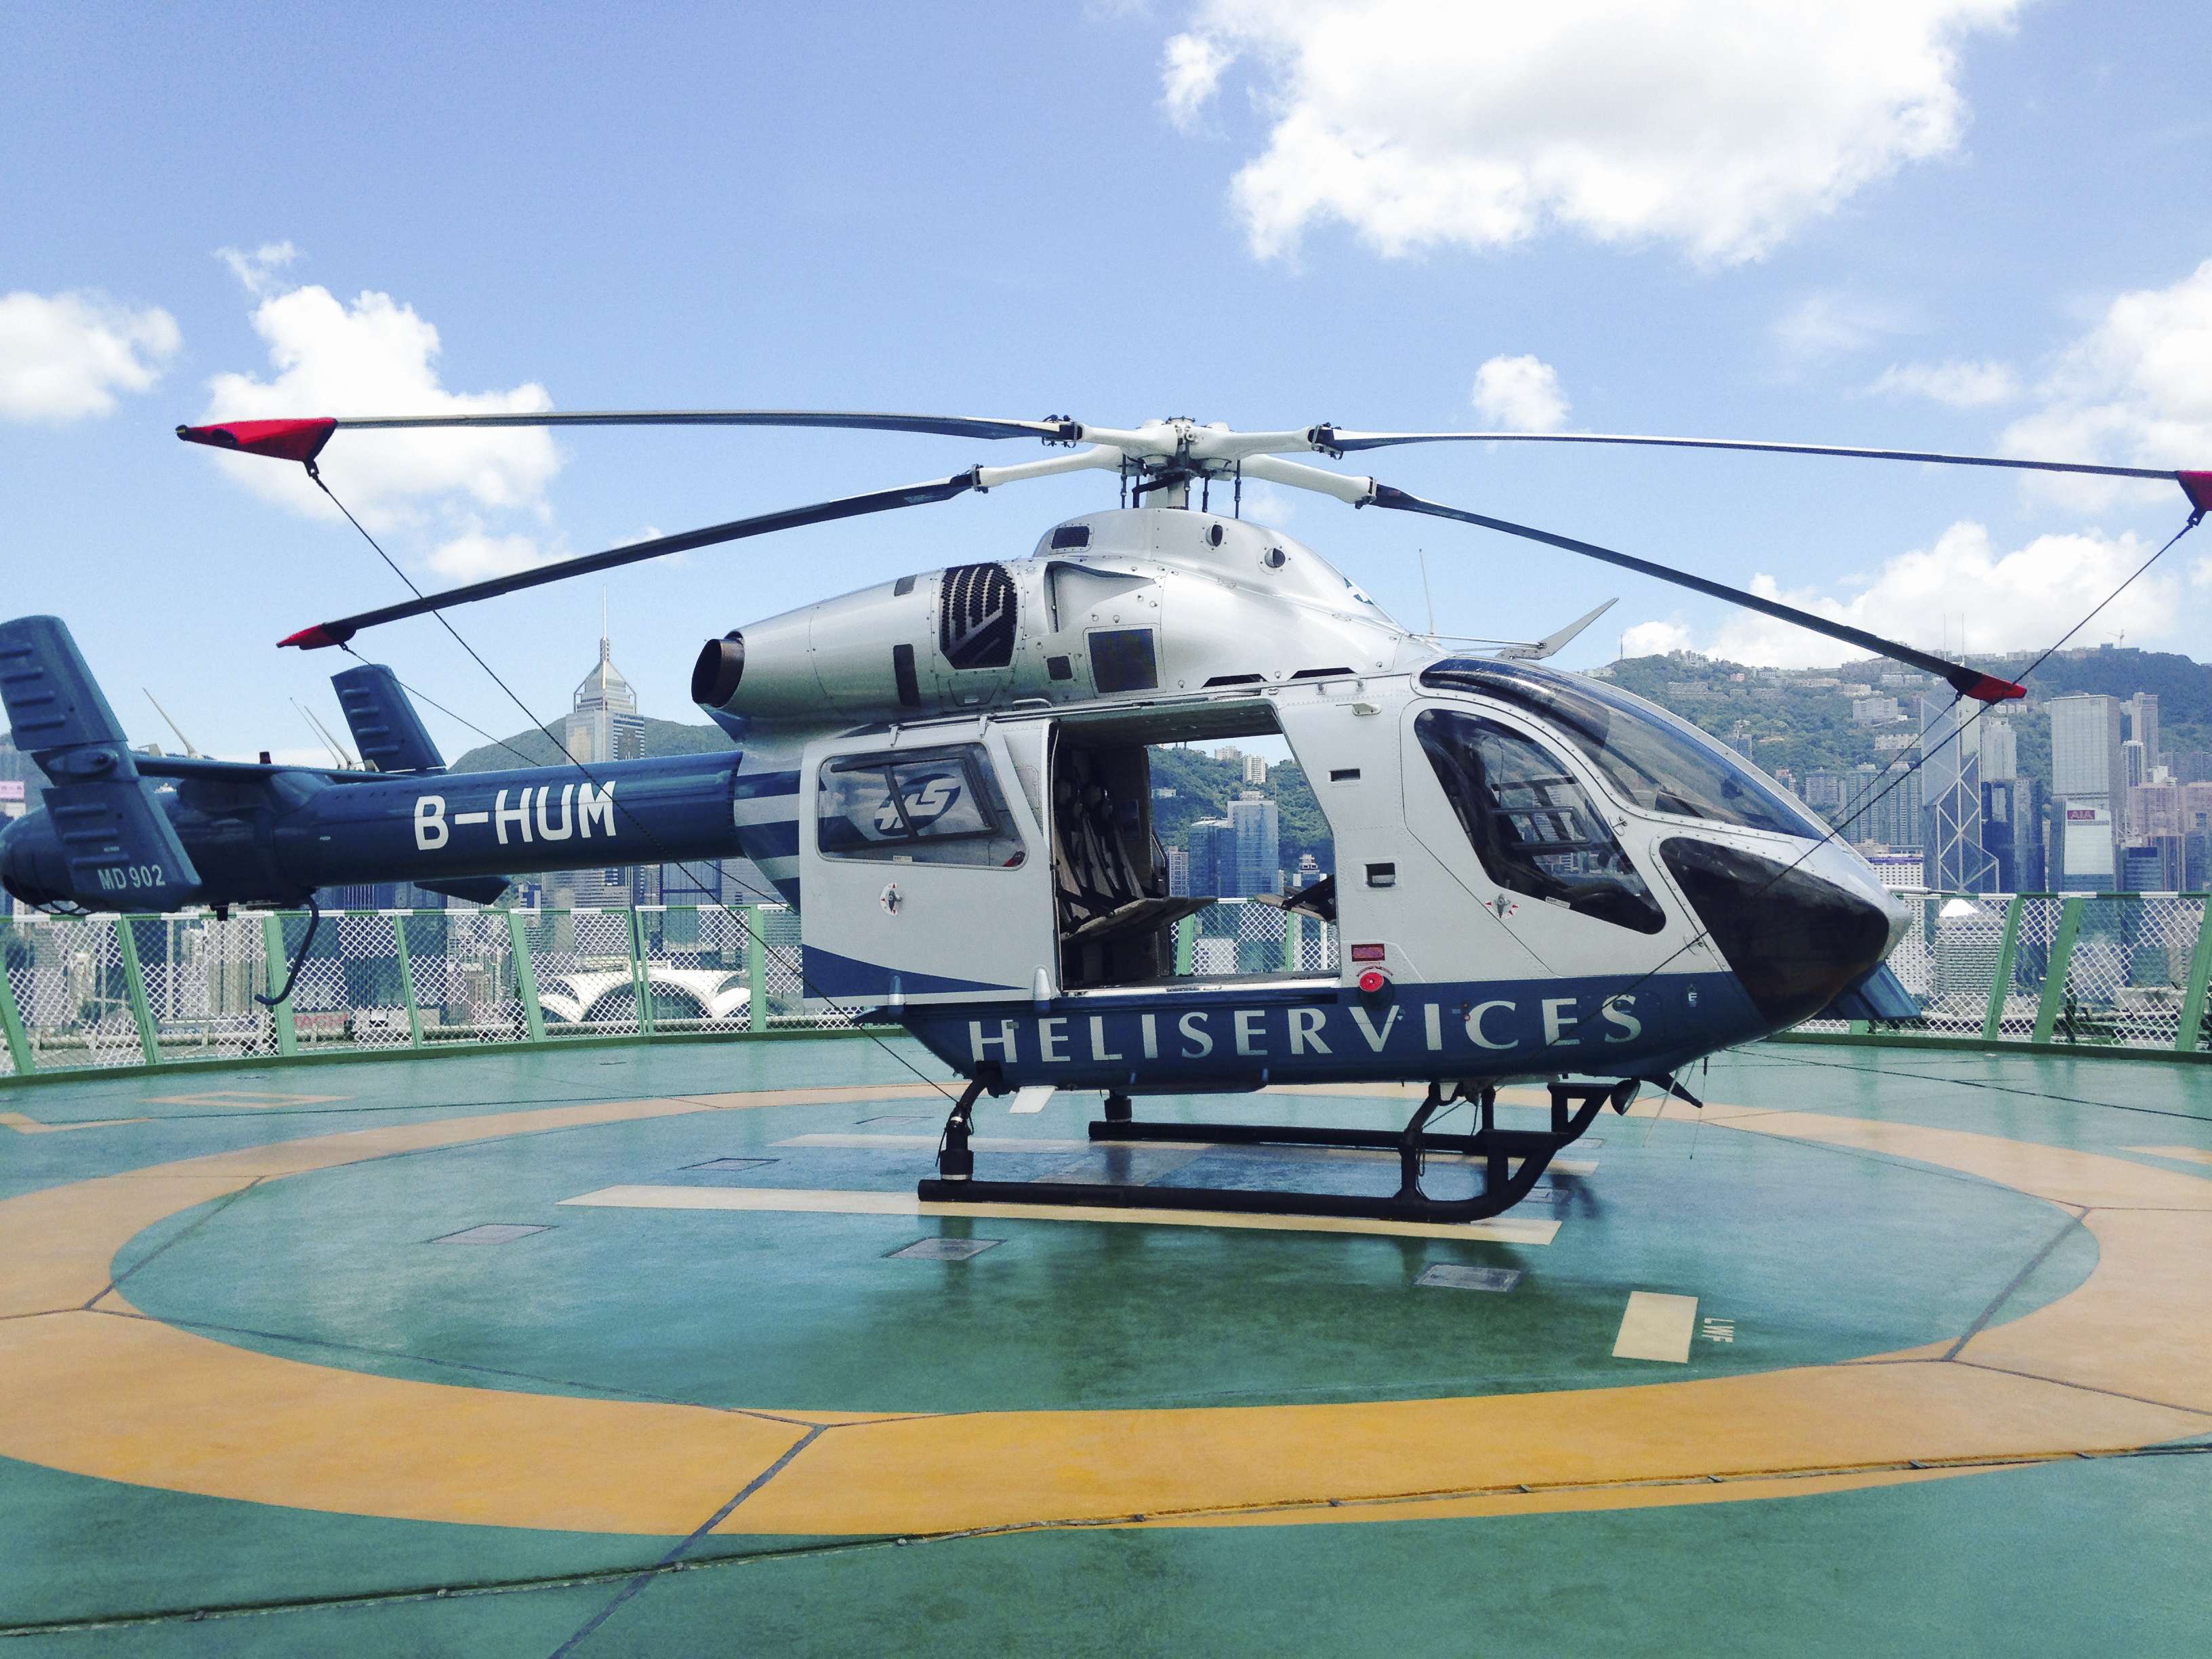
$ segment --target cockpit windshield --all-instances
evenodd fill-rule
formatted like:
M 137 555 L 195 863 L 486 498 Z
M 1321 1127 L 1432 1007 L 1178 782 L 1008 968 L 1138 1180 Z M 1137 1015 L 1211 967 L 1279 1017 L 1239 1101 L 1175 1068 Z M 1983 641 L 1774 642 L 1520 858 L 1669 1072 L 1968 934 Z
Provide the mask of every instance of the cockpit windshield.
M 1455 658 L 1433 665 L 1421 673 L 1421 684 L 1435 689 L 1471 691 L 1497 697 L 1543 720 L 1583 752 L 1624 798 L 1644 810 L 1800 836 L 1824 837 L 1829 830 L 1713 739 L 1689 724 L 1604 685 L 1522 664 Z

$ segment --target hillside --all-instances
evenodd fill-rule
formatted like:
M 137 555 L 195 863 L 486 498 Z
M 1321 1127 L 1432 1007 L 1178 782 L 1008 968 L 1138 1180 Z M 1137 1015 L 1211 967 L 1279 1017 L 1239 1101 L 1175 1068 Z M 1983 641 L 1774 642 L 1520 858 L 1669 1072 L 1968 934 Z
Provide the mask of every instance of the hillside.
M 538 731 L 524 732 L 496 744 L 486 744 L 470 750 L 452 763 L 451 771 L 462 773 L 555 764 L 565 760 L 556 726 Z M 645 719 L 644 756 L 653 757 L 720 751 L 735 747 L 720 728 L 709 724 L 692 724 L 649 718 Z

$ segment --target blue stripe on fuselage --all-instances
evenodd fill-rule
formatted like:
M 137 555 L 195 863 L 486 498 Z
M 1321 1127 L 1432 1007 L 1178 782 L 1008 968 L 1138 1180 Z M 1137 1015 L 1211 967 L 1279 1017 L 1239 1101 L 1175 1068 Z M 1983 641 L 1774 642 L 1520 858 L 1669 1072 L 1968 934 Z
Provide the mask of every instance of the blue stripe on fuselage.
M 1012 1086 L 1117 1087 L 1140 1078 L 1144 1087 L 1249 1087 L 1267 1082 L 1538 1076 L 1563 1072 L 1624 1076 L 1653 1072 L 1763 1032 L 1762 1020 L 1731 975 L 1700 974 L 1632 978 L 1516 981 L 1401 986 L 1370 998 L 1350 988 L 1225 987 L 1167 995 L 1062 998 L 1041 1009 L 1027 1000 L 904 1008 L 896 1017 L 938 1056 L 964 1074 L 995 1061 Z

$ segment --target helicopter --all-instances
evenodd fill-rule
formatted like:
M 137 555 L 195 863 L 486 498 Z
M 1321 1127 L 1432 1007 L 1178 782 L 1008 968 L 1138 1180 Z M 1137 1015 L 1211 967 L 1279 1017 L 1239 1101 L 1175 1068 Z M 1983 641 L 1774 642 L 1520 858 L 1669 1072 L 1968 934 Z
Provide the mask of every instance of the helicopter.
M 1580 443 L 1842 457 L 2160 479 L 2180 485 L 2197 520 L 2212 504 L 2212 472 L 1744 441 L 1585 434 L 1364 432 L 1328 425 L 1249 434 L 1179 416 L 1116 429 L 1075 421 L 753 410 L 325 417 L 179 427 L 181 440 L 306 466 L 346 429 L 614 425 L 820 428 L 1039 441 L 1057 453 L 656 538 L 311 624 L 279 642 L 304 651 L 343 647 L 372 628 L 662 556 L 1089 470 L 1117 476 L 1119 504 L 1049 526 L 1026 556 L 914 574 L 732 629 L 700 648 L 690 691 L 737 747 L 725 753 L 452 775 L 393 674 L 366 661 L 332 680 L 366 770 L 220 762 L 133 751 L 63 622 L 40 616 L 0 623 L 0 692 L 15 737 L 52 779 L 46 805 L 0 833 L 0 886 L 30 904 L 112 911 L 308 904 L 321 886 L 391 879 L 489 903 L 521 872 L 745 855 L 799 914 L 809 998 L 903 1028 L 963 1079 L 921 1199 L 1239 1211 L 1437 1222 L 1476 1221 L 1519 1203 L 1601 1110 L 1652 1085 L 1694 1102 L 1680 1075 L 1699 1058 L 1818 1017 L 1910 1018 L 1916 1006 L 1884 963 L 1909 918 L 1867 862 L 1759 769 L 1686 722 L 1604 680 L 1544 665 L 1601 607 L 1545 640 L 1477 655 L 1403 626 L 1315 550 L 1241 514 L 1245 479 L 1484 527 L 1714 596 L 1926 672 L 1984 705 L 2025 696 L 2021 684 L 1704 576 L 1302 461 L 1417 443 Z M 1175 894 L 1153 818 L 1152 748 L 1240 738 L 1279 738 L 1306 775 L 1334 842 L 1334 872 L 1279 900 L 1337 929 L 1340 968 L 1267 974 L 1176 972 L 1174 925 L 1213 901 Z M 1060 1090 L 1103 1093 L 1091 1139 L 1364 1149 L 1399 1158 L 1395 1195 L 976 1179 L 972 1114 L 986 1093 L 1033 1108 Z M 1140 1121 L 1133 1097 L 1384 1081 L 1425 1086 L 1402 1129 Z M 1483 1185 L 1471 1198 L 1432 1197 L 1421 1184 L 1430 1154 L 1479 1161 Z M 1542 1082 L 1551 1109 L 1540 1127 L 1500 1121 L 1498 1088 Z M 1474 1108 L 1469 1133 L 1442 1133 L 1431 1121 L 1462 1101 Z

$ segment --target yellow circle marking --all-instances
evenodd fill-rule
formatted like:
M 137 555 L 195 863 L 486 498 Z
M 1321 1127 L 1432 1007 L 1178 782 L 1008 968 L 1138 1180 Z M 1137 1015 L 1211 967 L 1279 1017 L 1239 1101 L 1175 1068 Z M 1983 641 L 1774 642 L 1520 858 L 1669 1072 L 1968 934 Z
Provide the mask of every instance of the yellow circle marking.
M 606 1103 L 390 1127 L 256 1146 L 33 1193 L 0 1203 L 0 1455 L 126 1483 L 284 1506 L 375 1516 L 612 1533 L 688 1534 L 811 1435 L 806 1445 L 722 1523 L 732 1534 L 868 1534 L 1126 1522 L 1182 1525 L 1413 1518 L 1726 1500 L 1929 1478 L 1914 1462 L 1966 1465 L 2118 1451 L 2212 1432 L 2212 1182 L 2115 1158 L 1952 1131 L 1804 1114 L 1709 1108 L 1729 1129 L 1844 1146 L 1960 1170 L 2081 1212 L 2101 1250 L 2097 1269 L 2068 1297 L 1968 1340 L 1838 1364 L 1657 1384 L 1412 1401 L 1201 1408 L 1002 1411 L 935 1416 L 742 1410 L 531 1394 L 382 1377 L 235 1348 L 141 1316 L 109 1289 L 110 1262 L 127 1241 L 161 1218 L 258 1182 L 386 1156 L 522 1134 L 719 1109 L 911 1096 L 906 1085 Z

